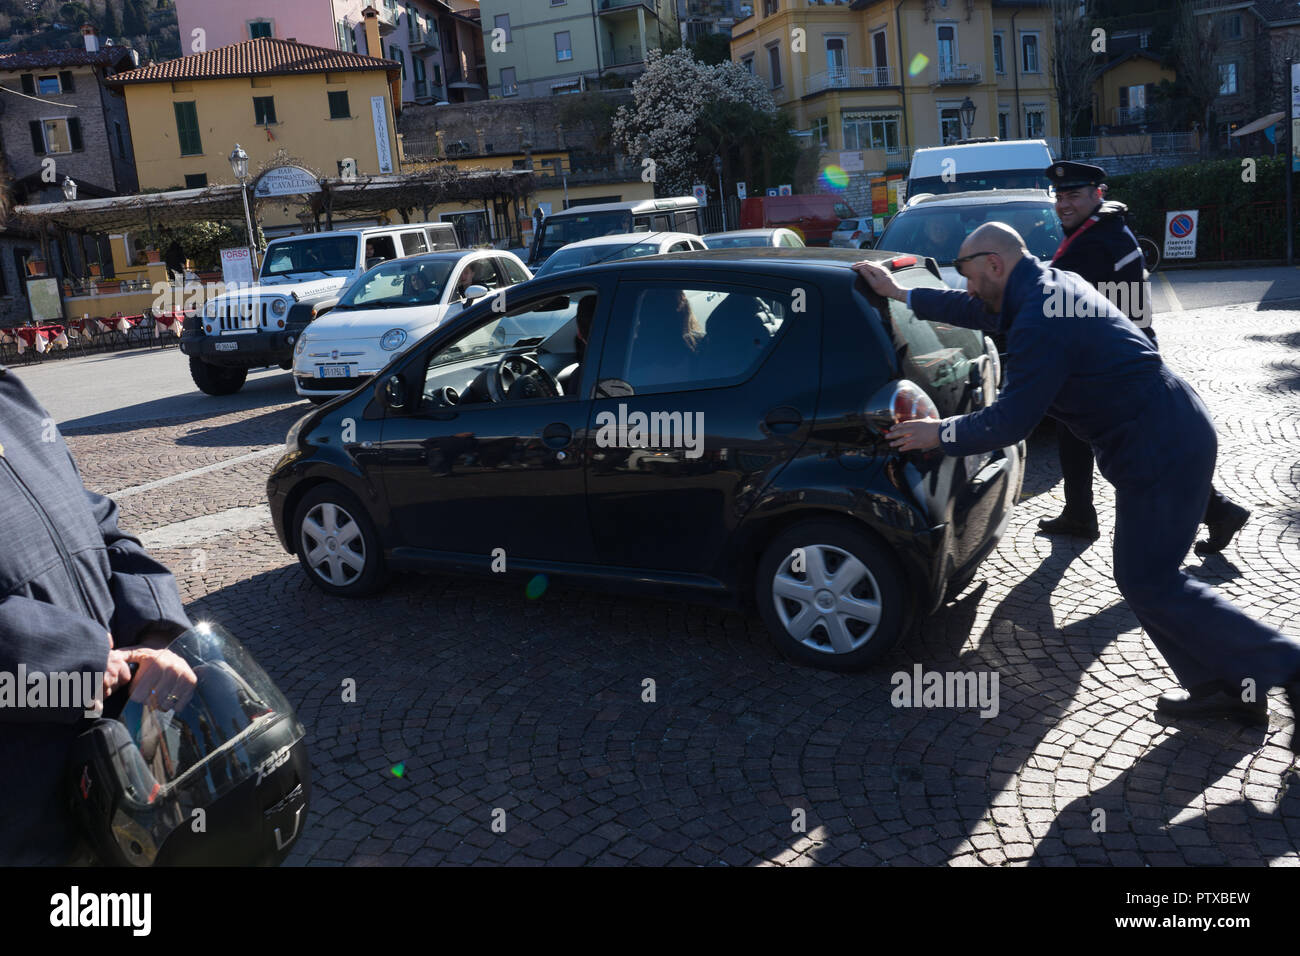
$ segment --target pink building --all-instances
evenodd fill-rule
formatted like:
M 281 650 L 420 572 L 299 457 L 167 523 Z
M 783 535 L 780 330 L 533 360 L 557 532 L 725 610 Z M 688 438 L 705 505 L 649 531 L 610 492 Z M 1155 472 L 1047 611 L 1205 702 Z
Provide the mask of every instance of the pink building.
M 477 3 L 458 0 L 278 0 L 272 5 L 262 0 L 175 0 L 182 50 L 187 54 L 266 36 L 393 59 L 403 64 L 402 103 L 462 102 L 487 98 L 481 66 L 483 62 Z M 381 50 L 368 50 L 362 12 L 372 5 L 378 14 Z

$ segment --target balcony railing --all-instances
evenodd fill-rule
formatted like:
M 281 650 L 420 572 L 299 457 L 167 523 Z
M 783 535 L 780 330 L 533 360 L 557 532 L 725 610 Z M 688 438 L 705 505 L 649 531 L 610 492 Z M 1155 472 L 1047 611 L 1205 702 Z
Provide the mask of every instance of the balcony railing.
M 806 94 L 817 93 L 827 89 L 871 88 L 891 86 L 895 85 L 894 72 L 890 66 L 872 68 L 844 68 L 813 74 L 809 76 Z
M 1114 112 L 1116 125 L 1140 124 L 1149 121 L 1149 111 L 1144 105 L 1137 107 L 1117 107 Z
M 605 50 L 603 54 L 603 62 L 605 66 L 622 66 L 642 63 L 644 58 L 639 45 L 630 45 L 616 47 L 612 50 Z
M 658 16 L 654 0 L 598 0 L 598 10 L 599 14 L 616 13 L 633 9 L 638 6 L 644 7 L 651 15 Z
M 940 85 L 966 85 L 979 83 L 983 75 L 983 63 L 959 63 L 941 59 L 936 62 L 933 83 Z

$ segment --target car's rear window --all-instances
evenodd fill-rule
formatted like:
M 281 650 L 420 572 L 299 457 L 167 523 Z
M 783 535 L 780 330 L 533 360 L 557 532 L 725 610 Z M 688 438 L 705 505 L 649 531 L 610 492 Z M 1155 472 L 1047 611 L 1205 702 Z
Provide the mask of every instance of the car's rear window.
M 947 203 L 909 209 L 895 216 L 883 232 L 878 248 L 932 257 L 943 266 L 953 262 L 963 241 L 975 228 L 987 222 L 998 222 L 1012 227 L 1022 236 L 1030 252 L 1038 258 L 1050 260 L 1064 237 L 1051 202 L 1020 202 L 965 204 Z

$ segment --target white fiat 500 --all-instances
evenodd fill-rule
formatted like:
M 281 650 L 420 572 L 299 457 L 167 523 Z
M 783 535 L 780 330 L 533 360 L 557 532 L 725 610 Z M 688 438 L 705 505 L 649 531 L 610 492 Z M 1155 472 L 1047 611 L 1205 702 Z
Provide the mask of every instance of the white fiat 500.
M 488 249 L 437 253 L 387 261 L 365 272 L 352 283 L 333 309 L 311 323 L 296 345 L 294 355 L 294 377 L 297 393 L 317 402 L 347 393 L 379 372 L 387 363 L 475 300 L 533 277 L 521 260 L 509 252 Z

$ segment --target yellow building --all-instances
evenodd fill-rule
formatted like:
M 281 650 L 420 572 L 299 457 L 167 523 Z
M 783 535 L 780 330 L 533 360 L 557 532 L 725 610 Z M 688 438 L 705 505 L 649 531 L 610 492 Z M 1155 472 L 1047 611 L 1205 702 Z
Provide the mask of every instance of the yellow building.
M 1093 123 L 1095 127 L 1110 127 L 1131 126 L 1148 122 L 1153 104 L 1151 95 L 1162 80 L 1175 81 L 1175 71 L 1162 65 L 1159 57 L 1144 50 L 1134 50 L 1117 58 L 1107 65 L 1094 86 Z
M 835 162 L 852 172 L 906 168 L 912 149 L 941 145 L 964 137 L 1052 138 L 1060 135 L 1054 83 L 1050 67 L 1053 23 L 1048 3 L 1024 0 L 752 0 L 752 12 L 732 26 L 732 58 L 760 77 L 797 126 L 833 152 L 822 161 Z M 970 130 L 963 128 L 959 110 L 968 97 L 977 109 Z
M 108 81 L 124 90 L 141 189 L 180 189 L 235 182 L 229 156 L 237 142 L 248 153 L 250 177 L 281 150 L 293 161 L 322 176 L 391 174 L 401 172 L 394 109 L 400 109 L 400 64 L 393 61 L 274 38 L 260 38 L 117 74 Z M 272 235 L 286 226 L 301 227 L 292 206 L 278 200 L 262 209 L 262 223 Z

